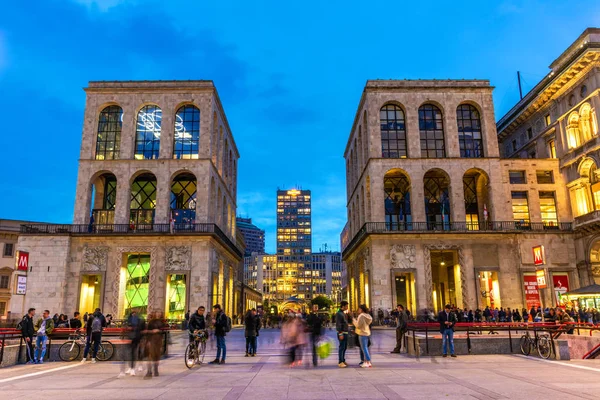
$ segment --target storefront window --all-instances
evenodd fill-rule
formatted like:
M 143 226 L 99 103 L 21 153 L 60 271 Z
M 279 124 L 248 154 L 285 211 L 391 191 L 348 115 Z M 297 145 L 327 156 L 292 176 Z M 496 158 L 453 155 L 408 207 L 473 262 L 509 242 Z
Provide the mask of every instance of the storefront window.
M 166 315 L 167 319 L 172 319 L 179 320 L 183 319 L 186 311 L 186 275 L 182 274 L 168 274 L 166 280 L 166 288 L 167 292 L 166 307 Z
M 490 307 L 490 309 L 497 307 L 501 307 L 500 293 L 499 288 L 498 274 L 497 271 L 480 271 L 478 275 L 480 287 L 480 303 L 482 307 Z
M 456 305 L 458 308 L 462 307 L 462 289 L 460 275 L 460 266 L 458 263 L 458 255 L 456 250 L 448 251 L 431 251 L 431 262 L 433 290 L 433 301 L 436 313 L 442 310 L 446 304 Z
M 141 317 L 146 317 L 148 304 L 149 290 L 150 266 L 150 254 L 128 254 L 126 267 L 122 269 L 121 276 L 124 281 L 125 293 L 123 316 L 127 317 L 132 311 L 136 311 Z
M 95 309 L 100 307 L 100 299 L 102 283 L 102 275 L 83 275 L 82 278 L 80 292 L 80 297 L 79 310 L 82 314 L 86 312 L 93 313 Z
M 402 273 L 396 275 L 395 280 L 395 284 L 396 304 L 400 304 L 404 305 L 405 309 L 410 311 L 412 315 L 417 315 L 415 314 L 416 310 L 415 307 L 416 303 L 415 290 L 414 273 Z

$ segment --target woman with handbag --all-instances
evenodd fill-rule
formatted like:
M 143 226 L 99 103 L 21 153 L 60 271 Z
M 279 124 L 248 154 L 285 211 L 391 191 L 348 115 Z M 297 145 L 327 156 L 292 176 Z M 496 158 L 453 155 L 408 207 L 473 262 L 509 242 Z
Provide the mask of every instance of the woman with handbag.
M 355 331 L 358 336 L 360 347 L 360 354 L 361 362 L 360 366 L 363 368 L 372 368 L 370 353 L 368 348 L 371 333 L 370 328 L 373 319 L 368 312 L 366 305 L 359 305 L 359 314 L 357 318 L 353 318 L 353 323 L 355 327 Z

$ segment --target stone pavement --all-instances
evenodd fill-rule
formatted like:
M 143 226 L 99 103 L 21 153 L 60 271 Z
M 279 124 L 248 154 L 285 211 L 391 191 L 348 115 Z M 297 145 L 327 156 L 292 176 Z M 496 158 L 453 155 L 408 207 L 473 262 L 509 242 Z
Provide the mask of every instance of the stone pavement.
M 0 370 L 0 399 L 69 399 L 76 396 L 85 399 L 228 399 L 461 399 L 596 399 L 600 398 L 600 361 L 546 361 L 514 355 L 472 355 L 455 358 L 427 357 L 416 358 L 388 353 L 394 342 L 393 330 L 375 330 L 373 336 L 373 369 L 363 369 L 356 367 L 359 360 L 358 349 L 349 350 L 347 358 L 350 368 L 338 369 L 335 353 L 315 369 L 307 366 L 290 369 L 286 365 L 277 330 L 260 331 L 258 357 L 244 358 L 243 330 L 234 330 L 228 337 L 228 349 L 227 364 L 215 366 L 205 365 L 189 370 L 184 366 L 183 349 L 187 337 L 175 334 L 170 357 L 160 363 L 160 377 L 145 381 L 140 374 L 134 377 L 116 378 L 123 363 L 115 362 L 88 364 L 55 362 L 42 365 L 21 365 Z M 207 354 L 206 361 L 214 357 L 214 349 Z

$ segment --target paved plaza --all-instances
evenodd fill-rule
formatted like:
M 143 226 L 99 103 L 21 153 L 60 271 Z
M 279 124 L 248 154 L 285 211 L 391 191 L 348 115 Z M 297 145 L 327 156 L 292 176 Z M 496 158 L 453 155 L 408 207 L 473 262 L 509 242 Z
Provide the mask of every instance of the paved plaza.
M 170 356 L 161 362 L 160 377 L 145 381 L 140 373 L 134 377 L 117 378 L 122 365 L 121 361 L 90 364 L 53 362 L 42 365 L 21 365 L 0 370 L 0 399 L 71 398 L 75 396 L 85 399 L 300 399 L 551 399 L 598 399 L 600 390 L 600 361 L 546 361 L 514 355 L 482 356 L 461 356 L 457 358 L 425 357 L 417 358 L 389 353 L 394 341 L 392 330 L 375 331 L 373 337 L 373 369 L 358 369 L 358 349 L 349 350 L 347 360 L 351 367 L 344 369 L 338 368 L 335 354 L 331 356 L 315 369 L 307 365 L 291 369 L 285 365 L 285 359 L 277 330 L 267 330 L 260 332 L 258 357 L 244 358 L 243 331 L 236 329 L 228 337 L 228 353 L 226 365 L 205 365 L 189 370 L 184 366 L 183 355 L 184 335 L 174 335 Z M 207 362 L 214 354 L 212 349 L 206 357 Z

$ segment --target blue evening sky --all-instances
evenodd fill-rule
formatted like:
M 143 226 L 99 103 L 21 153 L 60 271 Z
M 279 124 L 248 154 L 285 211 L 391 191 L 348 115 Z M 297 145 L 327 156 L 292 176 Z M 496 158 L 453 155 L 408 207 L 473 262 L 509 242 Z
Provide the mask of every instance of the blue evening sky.
M 585 2 L 576 7 L 573 1 L 508 1 L 420 2 L 397 1 L 377 2 L 325 0 L 317 1 L 244 1 L 210 2 L 199 0 L 138 1 L 110 0 L 37 0 L 4 2 L 0 9 L 0 158 L 3 172 L 0 176 L 0 218 L 70 223 L 72 218 L 85 95 L 82 89 L 91 80 L 210 79 L 216 84 L 241 155 L 239 166 L 238 215 L 253 217 L 254 222 L 267 231 L 267 251 L 275 251 L 276 188 L 300 187 L 313 190 L 313 250 L 325 243 L 337 250 L 346 214 L 345 173 L 343 152 L 366 79 L 485 78 L 496 87 L 494 94 L 497 120 L 518 100 L 516 70 L 522 71 L 526 91 L 548 72 L 547 66 L 588 26 L 600 26 L 600 2 Z

